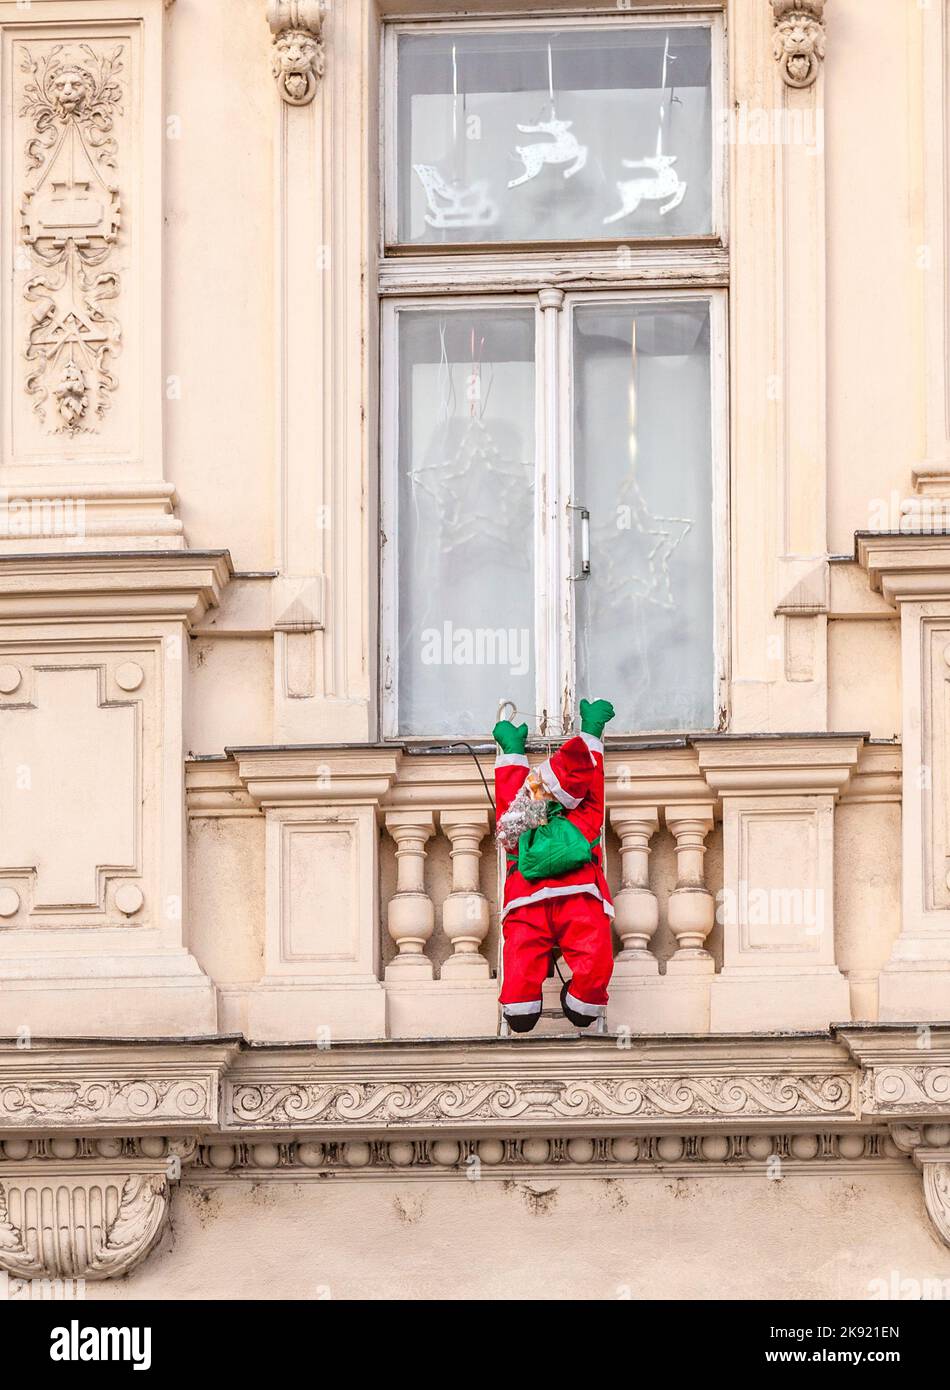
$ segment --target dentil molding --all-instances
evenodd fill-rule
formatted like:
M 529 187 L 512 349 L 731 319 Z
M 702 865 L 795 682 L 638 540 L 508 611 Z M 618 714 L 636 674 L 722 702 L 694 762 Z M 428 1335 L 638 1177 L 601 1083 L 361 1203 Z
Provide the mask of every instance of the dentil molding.
M 273 35 L 272 70 L 283 100 L 291 105 L 306 105 L 314 99 L 319 79 L 324 75 L 326 62 L 323 34 L 324 18 L 328 7 L 325 0 L 268 0 L 267 20 Z
M 785 84 L 793 88 L 807 88 L 816 81 L 825 55 L 824 0 L 771 0 L 775 25 L 773 48 L 775 59 L 779 63 Z

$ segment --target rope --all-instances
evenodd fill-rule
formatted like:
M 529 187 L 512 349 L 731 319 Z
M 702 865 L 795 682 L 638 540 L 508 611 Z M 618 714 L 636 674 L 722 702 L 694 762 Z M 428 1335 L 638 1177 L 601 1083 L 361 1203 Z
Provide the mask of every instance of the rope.
M 449 747 L 462 747 L 468 750 L 474 760 L 485 789 L 488 800 L 494 813 L 495 809 L 495 801 L 492 796 L 486 779 L 480 763 L 471 744 L 466 741 L 457 741 Z

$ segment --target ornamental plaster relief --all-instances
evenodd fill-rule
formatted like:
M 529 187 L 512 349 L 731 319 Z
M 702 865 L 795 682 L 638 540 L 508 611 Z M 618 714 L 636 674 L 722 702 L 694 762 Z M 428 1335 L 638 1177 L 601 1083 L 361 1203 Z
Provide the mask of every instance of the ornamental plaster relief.
M 804 88 L 812 85 L 817 79 L 825 55 L 824 0 L 771 0 L 775 22 L 773 49 L 774 57 L 780 65 L 783 79 L 789 87 Z
M 263 1175 L 301 1182 L 310 1174 L 341 1177 L 374 1176 L 467 1177 L 529 1175 L 540 1172 L 561 1175 L 592 1173 L 626 1177 L 660 1172 L 684 1175 L 693 1172 L 747 1172 L 775 1160 L 790 1164 L 790 1172 L 820 1171 L 844 1164 L 851 1170 L 900 1164 L 900 1150 L 887 1133 L 786 1132 L 750 1134 L 740 1132 L 630 1135 L 573 1134 L 569 1137 L 516 1137 L 319 1141 L 305 1139 L 275 1142 L 208 1143 L 200 1146 L 197 1159 L 187 1175 L 189 1181 L 202 1184 L 213 1178 L 246 1177 L 259 1181 Z
M 621 1078 L 499 1080 L 409 1084 L 392 1082 L 319 1085 L 236 1084 L 228 1088 L 228 1122 L 235 1127 L 366 1126 L 385 1125 L 446 1127 L 475 1121 L 493 1125 L 514 1120 L 535 1125 L 560 1121 L 608 1121 L 620 1118 L 655 1119 L 814 1117 L 853 1113 L 852 1079 L 846 1074 L 824 1076 L 744 1075 L 728 1074 Z
M 183 1164 L 191 1162 L 198 1152 L 195 1142 L 160 1138 L 111 1138 L 99 1140 L 64 1138 L 32 1141 L 8 1140 L 0 1145 L 0 1269 L 17 1279 L 82 1279 L 98 1281 L 123 1277 L 147 1256 L 161 1237 L 167 1221 L 172 1186 L 180 1179 Z
M 20 1080 L 4 1075 L 0 1082 L 0 1127 L 42 1129 L 54 1125 L 75 1125 L 93 1129 L 123 1123 L 189 1124 L 214 1122 L 216 1115 L 216 1083 L 213 1074 L 158 1078 L 139 1077 L 98 1079 L 58 1075 L 47 1079 L 30 1078 L 26 1073 Z
M 17 1278 L 84 1278 L 94 1280 L 122 1277 L 144 1258 L 160 1236 L 168 1213 L 168 1182 L 162 1175 L 131 1175 L 124 1178 L 108 1177 L 54 1179 L 48 1183 L 24 1178 L 0 1184 L 0 1267 Z
M 0 140 L 6 152 L 0 172 L 0 202 L 9 211 L 0 240 L 0 273 L 11 291 L 0 304 L 0 525 L 6 549 L 41 551 L 184 545 L 174 486 L 164 480 L 163 249 L 163 182 L 166 153 L 163 68 L 165 8 L 162 0 L 132 0 L 120 15 L 106 0 L 47 0 L 29 5 L 0 0 L 0 60 L 6 97 L 0 117 Z
M 28 307 L 25 389 L 32 399 L 32 409 L 47 433 L 76 434 L 98 433 L 118 383 L 115 370 L 123 333 L 117 313 L 123 293 L 121 258 L 117 253 L 123 211 L 118 185 L 120 149 L 117 127 L 128 99 L 129 43 L 64 42 L 58 38 L 26 41 L 14 46 L 14 65 L 20 76 L 19 107 L 26 168 L 20 215 L 20 241 L 31 265 L 22 292 Z
M 328 6 L 325 0 L 268 0 L 267 19 L 273 35 L 271 66 L 282 99 L 290 105 L 302 106 L 310 103 L 315 96 L 319 80 L 324 76 L 326 65 L 323 31 L 323 25 Z
M 157 905 L 156 865 L 151 850 L 156 841 L 160 785 L 160 653 L 153 644 L 107 649 L 88 642 L 34 645 L 3 644 L 3 677 L 0 681 L 0 762 L 18 771 L 0 786 L 0 821 L 6 826 L 0 856 L 0 912 L 4 928 L 148 925 Z M 49 808 L 55 802 L 72 826 L 67 842 L 49 836 Z M 111 751 L 107 760 L 97 755 L 105 746 Z

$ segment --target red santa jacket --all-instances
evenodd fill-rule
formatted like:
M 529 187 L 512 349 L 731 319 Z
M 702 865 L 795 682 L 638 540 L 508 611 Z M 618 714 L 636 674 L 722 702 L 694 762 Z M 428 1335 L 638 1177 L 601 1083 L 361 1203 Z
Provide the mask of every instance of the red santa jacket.
M 602 741 L 588 733 L 570 739 L 537 769 L 546 791 L 565 808 L 566 817 L 590 842 L 601 836 L 604 817 L 604 766 Z M 572 872 L 543 880 L 529 880 L 519 873 L 516 864 L 507 863 L 503 901 L 502 920 L 514 909 L 524 905 L 577 893 L 589 894 L 600 900 L 607 915 L 613 918 L 614 910 L 603 868 L 603 845 L 599 843 L 592 850 L 592 861 Z M 527 757 L 520 754 L 500 754 L 495 765 L 496 817 L 503 816 L 522 787 L 530 770 Z

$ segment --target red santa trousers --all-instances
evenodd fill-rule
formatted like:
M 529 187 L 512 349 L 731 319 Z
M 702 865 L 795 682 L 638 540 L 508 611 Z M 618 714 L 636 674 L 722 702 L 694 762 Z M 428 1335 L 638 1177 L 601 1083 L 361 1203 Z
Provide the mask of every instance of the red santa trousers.
M 566 1003 L 578 1012 L 599 1015 L 608 1001 L 607 989 L 614 963 L 610 921 L 600 900 L 590 894 L 573 893 L 523 905 L 512 910 L 504 922 L 504 977 L 500 1000 L 508 1012 L 533 1012 L 540 1009 L 543 983 L 547 975 L 552 949 L 559 947 L 572 975 Z

